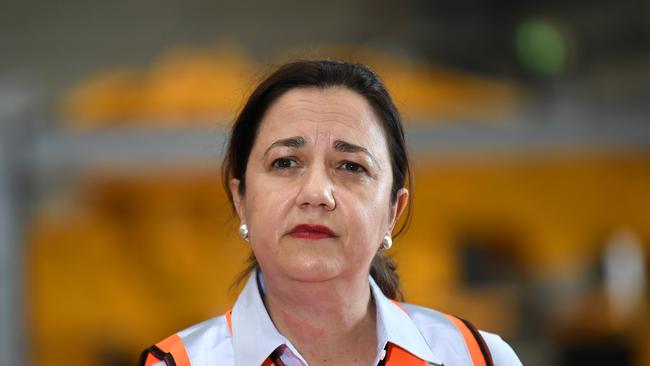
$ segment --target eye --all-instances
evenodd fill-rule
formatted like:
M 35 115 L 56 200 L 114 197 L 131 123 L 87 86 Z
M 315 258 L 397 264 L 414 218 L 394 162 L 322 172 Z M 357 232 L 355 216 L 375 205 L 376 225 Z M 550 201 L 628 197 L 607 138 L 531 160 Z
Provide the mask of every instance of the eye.
M 294 159 L 288 158 L 282 157 L 284 158 L 279 158 L 275 160 L 274 160 L 272 164 L 273 168 L 283 169 L 287 169 L 296 167 L 297 163 Z
M 362 173 L 366 172 L 366 170 L 362 165 L 352 162 L 346 161 L 341 164 L 340 167 L 346 171 L 353 173 Z

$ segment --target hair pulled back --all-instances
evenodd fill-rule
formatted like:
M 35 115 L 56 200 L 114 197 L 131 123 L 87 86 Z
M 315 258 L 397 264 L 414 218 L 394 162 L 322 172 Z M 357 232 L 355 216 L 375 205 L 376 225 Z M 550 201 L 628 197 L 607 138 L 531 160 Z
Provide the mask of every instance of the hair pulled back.
M 363 96 L 372 107 L 377 115 L 384 132 L 391 161 L 392 173 L 391 203 L 396 204 L 397 192 L 403 187 L 408 187 L 412 182 L 411 172 L 405 144 L 404 133 L 400 115 L 383 83 L 371 69 L 364 65 L 350 62 L 314 60 L 303 60 L 285 64 L 267 77 L 255 88 L 234 122 L 222 166 L 222 181 L 234 209 L 233 194 L 230 190 L 230 181 L 234 178 L 240 180 L 239 193 L 244 195 L 246 188 L 245 173 L 249 157 L 262 120 L 267 110 L 278 98 L 291 89 L 302 87 L 328 88 L 333 87 L 345 87 Z M 385 295 L 392 299 L 401 300 L 403 296 L 395 264 L 392 259 L 379 252 L 374 257 L 371 264 L 370 273 Z M 235 282 L 243 280 L 258 264 L 252 251 L 247 266 Z M 408 204 L 406 219 L 393 236 L 399 235 L 407 227 L 410 220 L 412 205 Z

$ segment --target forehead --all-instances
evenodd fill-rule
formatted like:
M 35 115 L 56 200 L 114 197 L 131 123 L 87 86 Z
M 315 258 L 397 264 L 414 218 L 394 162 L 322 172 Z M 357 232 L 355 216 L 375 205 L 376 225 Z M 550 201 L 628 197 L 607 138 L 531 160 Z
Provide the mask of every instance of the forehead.
M 299 135 L 305 137 L 308 143 L 315 143 L 322 139 L 332 140 L 341 139 L 351 143 L 361 144 L 367 148 L 379 148 L 386 145 L 384 134 L 377 115 L 365 98 L 356 92 L 342 87 L 332 87 L 323 89 L 312 87 L 290 89 L 275 101 L 270 107 L 263 118 L 257 138 L 259 143 L 266 143 L 282 138 Z

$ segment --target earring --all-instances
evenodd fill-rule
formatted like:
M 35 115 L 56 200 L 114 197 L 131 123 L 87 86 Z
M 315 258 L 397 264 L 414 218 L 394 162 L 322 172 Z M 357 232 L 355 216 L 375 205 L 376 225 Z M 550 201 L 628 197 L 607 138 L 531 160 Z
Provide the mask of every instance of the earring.
M 241 237 L 243 239 L 248 242 L 249 240 L 249 231 L 246 224 L 242 224 L 239 228 L 239 234 Z
M 390 249 L 392 245 L 392 239 L 390 234 L 386 234 L 383 238 L 382 242 L 381 243 L 381 249 L 384 250 Z

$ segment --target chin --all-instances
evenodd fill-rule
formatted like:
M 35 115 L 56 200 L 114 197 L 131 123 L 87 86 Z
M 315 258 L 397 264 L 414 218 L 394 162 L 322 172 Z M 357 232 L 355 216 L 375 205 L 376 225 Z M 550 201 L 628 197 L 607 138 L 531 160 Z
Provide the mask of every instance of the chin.
M 294 258 L 286 258 L 287 260 L 282 266 L 286 275 L 293 280 L 308 282 L 323 282 L 335 278 L 341 274 L 341 267 L 339 262 L 334 260 L 328 260 L 328 258 L 305 256 Z

